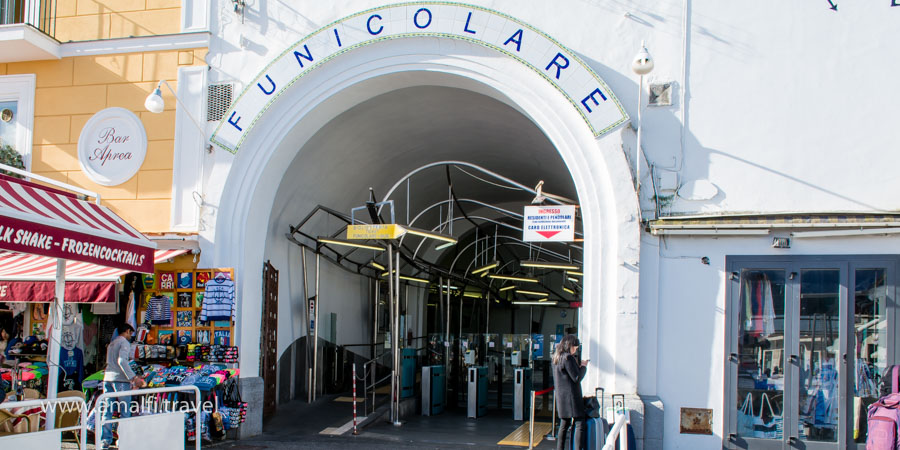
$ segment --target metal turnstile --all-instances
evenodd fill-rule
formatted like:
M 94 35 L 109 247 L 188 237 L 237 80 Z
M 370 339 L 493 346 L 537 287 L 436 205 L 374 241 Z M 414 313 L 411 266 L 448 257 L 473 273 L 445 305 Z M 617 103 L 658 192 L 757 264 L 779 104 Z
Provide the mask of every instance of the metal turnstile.
M 400 398 L 406 398 L 413 397 L 415 392 L 414 388 L 415 384 L 416 354 L 416 349 L 412 348 L 405 348 L 401 350 L 402 354 L 401 361 L 401 383 Z
M 468 379 L 467 418 L 476 418 L 486 415 L 487 409 L 488 367 L 479 367 L 473 366 L 468 368 Z
M 532 377 L 533 373 L 531 368 L 515 368 L 514 385 L 513 416 L 514 420 L 525 420 L 529 416 L 530 404 L 531 401 L 530 394 L 532 390 Z
M 422 414 L 430 416 L 442 413 L 444 409 L 445 401 L 445 384 L 446 382 L 444 366 L 424 366 L 422 369 Z

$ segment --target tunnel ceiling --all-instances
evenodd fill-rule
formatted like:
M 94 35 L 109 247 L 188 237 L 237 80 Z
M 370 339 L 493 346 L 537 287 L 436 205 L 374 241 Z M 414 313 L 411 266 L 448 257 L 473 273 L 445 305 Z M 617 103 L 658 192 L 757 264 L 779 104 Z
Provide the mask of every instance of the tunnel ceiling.
M 337 116 L 311 137 L 303 146 L 288 169 L 278 191 L 285 205 L 275 205 L 278 222 L 296 225 L 318 204 L 349 215 L 351 208 L 361 206 L 369 199 L 369 187 L 373 189 L 377 201 L 382 201 L 390 188 L 412 170 L 433 162 L 451 160 L 471 163 L 533 188 L 542 179 L 544 191 L 570 198 L 578 199 L 571 175 L 555 148 L 538 127 L 520 112 L 500 101 L 485 95 L 462 89 L 439 86 L 417 86 L 395 90 L 370 99 Z M 522 213 L 522 207 L 530 203 L 534 195 L 528 192 L 501 188 L 482 181 L 454 167 L 449 173 L 454 192 L 458 198 L 472 198 Z M 413 177 L 410 183 L 410 219 L 429 205 L 448 198 L 448 170 L 442 167 L 429 169 Z M 342 223 L 329 219 L 315 219 L 303 225 L 312 236 L 330 234 Z M 406 223 L 406 185 L 393 194 L 397 223 Z M 473 225 L 465 220 L 454 223 L 454 234 L 464 242 Z M 438 221 L 436 212 L 414 224 L 417 228 L 432 229 Z M 463 202 L 466 214 L 499 216 Z M 437 263 L 441 255 L 426 253 L 426 257 Z M 489 180 L 484 174 L 465 169 L 471 174 Z M 369 216 L 363 212 L 362 218 L 369 222 Z

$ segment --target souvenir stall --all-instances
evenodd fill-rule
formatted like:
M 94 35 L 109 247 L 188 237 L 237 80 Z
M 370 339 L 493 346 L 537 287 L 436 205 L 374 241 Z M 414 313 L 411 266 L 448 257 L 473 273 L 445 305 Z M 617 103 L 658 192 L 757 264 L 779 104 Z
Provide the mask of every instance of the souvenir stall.
M 124 288 L 129 280 L 141 275 L 126 275 L 126 270 L 103 267 L 87 264 L 66 268 L 66 291 L 60 342 L 58 391 L 79 391 L 85 376 L 103 368 L 106 348 L 125 309 L 128 292 Z M 46 396 L 48 375 L 46 360 L 48 348 L 48 315 L 54 296 L 55 260 L 47 257 L 0 251 L 0 290 L 3 294 L 0 304 L 0 327 L 4 328 L 9 338 L 0 340 L 1 347 L 0 361 L 8 361 L 7 366 L 17 360 L 18 378 L 23 389 L 32 389 L 42 396 Z M 187 251 L 182 249 L 155 250 L 154 263 L 161 263 Z M 13 374 L 11 368 L 7 367 L 2 376 L 9 390 Z
M 26 348 L 35 358 L 44 353 L 46 361 L 24 361 L 29 364 L 23 368 L 16 359 L 3 361 L 3 365 L 16 400 L 23 400 L 25 396 L 20 376 L 22 369 L 40 369 L 38 362 L 44 362 L 46 370 L 47 398 L 57 398 L 59 371 L 51 369 L 62 367 L 60 359 L 64 323 L 72 322 L 73 316 L 65 317 L 64 306 L 68 295 L 76 296 L 75 288 L 66 284 L 66 275 L 81 270 L 93 270 L 98 267 L 118 269 L 129 272 L 153 272 L 155 244 L 106 207 L 101 205 L 97 194 L 8 166 L 0 165 L 1 169 L 41 182 L 63 187 L 65 191 L 0 174 L 0 248 L 10 258 L 36 256 L 35 260 L 21 261 L 19 269 L 31 279 L 38 271 L 55 269 L 55 276 L 52 282 L 30 284 L 31 292 L 15 294 L 9 284 L 0 291 L 0 301 L 12 300 L 11 295 L 49 300 L 47 311 L 46 341 Z M 47 429 L 54 427 L 55 409 L 46 412 Z M 15 341 L 20 336 L 9 336 L 5 330 L 3 336 Z M 95 203 L 85 201 L 86 196 L 96 199 Z
M 205 440 L 222 438 L 228 430 L 237 429 L 246 417 L 247 403 L 241 400 L 238 383 L 238 348 L 233 345 L 235 288 L 233 269 L 197 269 L 186 256 L 167 264 L 158 264 L 154 273 L 139 275 L 128 297 L 126 319 L 136 328 L 133 370 L 147 382 L 147 388 L 194 385 L 200 389 L 205 408 L 201 415 L 199 434 Z M 183 400 L 177 393 L 166 397 L 150 396 L 138 400 L 142 408 L 152 411 L 163 403 L 173 404 Z M 104 372 L 99 371 L 87 377 L 83 388 L 88 392 L 99 387 Z M 188 423 L 188 441 L 196 438 L 196 426 L 193 417 Z

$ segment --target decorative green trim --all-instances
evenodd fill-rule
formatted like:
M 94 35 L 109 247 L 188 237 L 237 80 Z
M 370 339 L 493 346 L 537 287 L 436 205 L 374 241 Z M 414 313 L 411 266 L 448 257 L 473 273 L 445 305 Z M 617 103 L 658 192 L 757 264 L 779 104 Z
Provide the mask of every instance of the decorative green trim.
M 270 61 L 253 79 L 256 83 L 272 66 L 297 48 L 310 41 L 321 33 L 349 20 L 361 16 L 388 9 L 410 6 L 451 6 L 481 11 L 505 18 L 544 37 L 559 48 L 571 61 L 575 61 L 585 69 L 601 87 L 607 95 L 609 101 L 613 101 L 622 117 L 602 130 L 596 130 L 574 99 L 540 69 L 517 55 L 497 46 L 481 40 L 468 38 L 454 34 L 435 32 L 416 32 L 397 34 L 390 36 L 372 38 L 347 47 L 329 55 L 304 69 L 301 73 L 286 83 L 266 103 L 246 126 L 234 148 L 216 138 L 218 133 L 227 122 L 234 108 L 252 87 L 253 83 L 249 84 L 233 102 L 209 140 L 232 153 L 236 154 L 251 129 L 280 96 L 305 75 L 338 56 L 359 48 L 375 43 L 402 38 L 429 37 L 448 38 L 477 44 L 508 56 L 530 68 L 547 81 L 569 101 L 583 119 L 596 138 L 628 121 L 628 116 L 618 99 L 606 83 L 597 75 L 595 71 L 573 52 L 545 33 L 534 27 L 504 13 L 474 5 L 451 2 L 405 2 L 368 9 L 334 21 L 296 42 Z

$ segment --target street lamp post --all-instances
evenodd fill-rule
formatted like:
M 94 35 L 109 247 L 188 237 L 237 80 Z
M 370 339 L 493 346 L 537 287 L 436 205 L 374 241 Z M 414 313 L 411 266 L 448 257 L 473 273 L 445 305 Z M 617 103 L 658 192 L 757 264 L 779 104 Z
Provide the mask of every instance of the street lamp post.
M 641 180 L 640 174 L 641 158 L 641 145 L 642 109 L 643 77 L 651 72 L 654 67 L 654 63 L 647 49 L 642 41 L 640 50 L 635 57 L 632 63 L 631 67 L 634 73 L 639 75 L 638 119 L 638 123 L 636 132 L 637 136 L 637 142 L 635 154 L 635 188 L 637 192 L 639 203 L 640 201 L 640 188 Z

